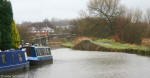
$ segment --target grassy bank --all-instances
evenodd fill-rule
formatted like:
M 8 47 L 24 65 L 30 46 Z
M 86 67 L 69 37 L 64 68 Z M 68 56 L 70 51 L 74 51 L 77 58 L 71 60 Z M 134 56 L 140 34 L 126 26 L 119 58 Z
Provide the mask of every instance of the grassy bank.
M 69 48 L 72 48 L 76 45 L 71 42 L 64 42 L 66 43 L 61 43 L 61 46 Z
M 103 39 L 101 40 L 92 41 L 94 42 L 94 43 L 104 47 L 113 49 L 122 50 L 128 49 L 139 50 L 146 51 L 150 51 L 150 48 L 145 46 L 134 45 L 128 44 L 123 44 L 118 42 L 112 41 L 114 40 Z
M 89 42 L 87 45 L 85 42 L 85 44 L 81 42 L 81 44 L 79 43 L 80 44 L 75 44 L 71 42 L 62 43 L 61 45 L 65 47 L 76 49 L 83 50 L 96 51 L 100 51 L 115 52 L 123 52 L 136 54 L 150 56 L 150 48 L 146 46 L 135 45 L 129 44 L 125 44 L 113 41 L 114 40 L 104 39 L 100 39 L 98 40 L 91 40 L 89 45 Z M 86 48 L 86 49 L 84 48 L 85 46 Z

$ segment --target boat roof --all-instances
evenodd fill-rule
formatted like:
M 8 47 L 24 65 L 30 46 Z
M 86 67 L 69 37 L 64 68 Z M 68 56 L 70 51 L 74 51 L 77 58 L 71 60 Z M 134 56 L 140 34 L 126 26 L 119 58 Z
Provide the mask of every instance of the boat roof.
M 23 52 L 25 51 L 17 50 L 10 50 L 6 51 L 0 51 L 0 53 L 10 53 L 13 52 L 11 53 L 18 52 Z
M 36 48 L 51 48 L 47 46 L 24 46 L 23 48 L 29 47 Z

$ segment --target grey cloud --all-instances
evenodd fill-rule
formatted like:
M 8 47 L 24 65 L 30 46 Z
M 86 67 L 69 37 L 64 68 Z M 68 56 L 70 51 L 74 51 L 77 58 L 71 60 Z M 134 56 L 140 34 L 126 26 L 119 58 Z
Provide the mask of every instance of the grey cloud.
M 28 21 L 41 21 L 43 19 L 48 18 L 50 19 L 54 17 L 64 19 L 69 19 L 78 17 L 79 14 L 78 14 L 80 10 L 85 9 L 86 9 L 86 5 L 89 0 L 9 0 L 12 2 L 14 14 L 14 17 L 17 22 Z M 149 2 L 150 4 L 150 1 L 148 0 L 122 0 L 122 3 L 129 7 L 129 8 L 134 7 L 132 8 L 136 7 L 140 8 L 144 10 L 148 8 L 149 6 L 150 8 Z

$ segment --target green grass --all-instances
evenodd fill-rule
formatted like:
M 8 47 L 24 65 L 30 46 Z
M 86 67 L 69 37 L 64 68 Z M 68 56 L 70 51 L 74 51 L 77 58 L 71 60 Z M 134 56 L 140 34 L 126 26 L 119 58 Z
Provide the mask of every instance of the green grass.
M 145 46 L 135 45 L 127 44 L 116 42 L 112 40 L 108 39 L 101 39 L 93 41 L 94 43 L 107 48 L 119 50 L 131 49 L 136 50 L 146 51 L 150 51 L 150 48 Z M 64 42 L 66 43 L 61 43 L 62 46 L 69 47 L 71 48 L 75 46 L 76 45 L 71 42 Z
M 107 48 L 118 49 L 132 49 L 139 50 L 150 51 L 150 48 L 149 48 L 145 46 L 141 46 L 128 44 L 123 44 L 118 42 L 112 41 L 114 40 L 104 39 L 99 39 L 101 40 L 92 41 L 95 43 L 99 45 Z M 109 42 L 110 45 L 108 45 Z M 105 44 L 106 43 L 108 44 Z
M 66 43 L 62 43 L 61 45 L 67 47 L 74 47 L 76 45 L 71 42 L 64 42 Z
M 100 40 L 96 40 L 96 42 L 100 42 L 107 43 L 114 43 L 114 41 L 109 39 L 98 39 Z

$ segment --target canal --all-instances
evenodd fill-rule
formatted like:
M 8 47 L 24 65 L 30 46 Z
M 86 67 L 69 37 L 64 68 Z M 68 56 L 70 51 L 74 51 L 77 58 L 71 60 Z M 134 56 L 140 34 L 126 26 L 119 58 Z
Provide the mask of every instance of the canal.
M 30 69 L 30 71 L 18 74 L 18 75 L 15 76 L 18 78 L 150 78 L 150 58 L 148 57 L 140 56 L 133 54 L 120 53 L 110 52 L 105 52 L 87 51 L 77 51 L 65 48 L 60 49 L 52 50 L 52 53 L 54 57 L 54 63 L 52 64 L 45 65 L 38 68 Z

